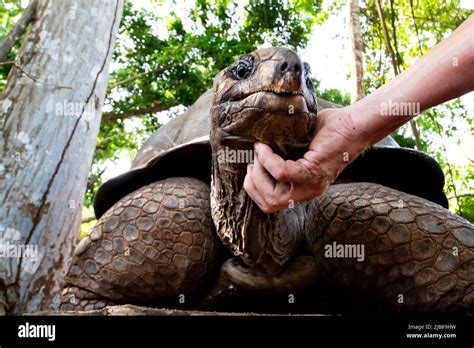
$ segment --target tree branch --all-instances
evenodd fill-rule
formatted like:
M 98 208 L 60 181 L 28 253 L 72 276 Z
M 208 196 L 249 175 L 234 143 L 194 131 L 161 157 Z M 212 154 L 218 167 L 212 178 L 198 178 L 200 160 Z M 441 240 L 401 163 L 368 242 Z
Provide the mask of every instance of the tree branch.
M 169 104 L 165 104 L 158 102 L 154 102 L 149 106 L 141 109 L 129 110 L 122 112 L 117 113 L 109 112 L 102 114 L 102 123 L 114 121 L 122 119 L 126 119 L 131 117 L 136 116 L 144 115 L 158 112 L 166 110 L 179 104 L 175 102 Z
M 422 147 L 421 143 L 420 134 L 416 124 L 415 120 L 411 119 L 409 122 L 411 129 L 415 139 L 415 143 L 417 150 L 422 151 Z
M 72 89 L 72 87 L 59 85 L 48 84 L 47 82 L 40 80 L 36 77 L 26 71 L 22 66 L 20 61 L 20 57 L 19 55 L 15 61 L 13 61 L 13 66 L 17 69 L 22 73 L 32 80 L 38 83 L 42 84 L 46 86 L 50 86 L 58 88 L 71 89 Z M 3 62 L 6 63 L 11 63 L 9 62 Z
M 383 11 L 380 0 L 376 0 L 377 10 L 383 31 L 387 48 L 389 52 L 391 59 L 392 66 L 394 71 L 395 75 L 398 75 L 399 73 L 397 62 L 394 50 L 391 44 L 390 36 L 386 25 L 384 12 Z
M 462 212 L 462 204 L 460 204 L 460 201 L 459 197 L 454 180 L 454 176 L 453 169 L 450 162 L 448 158 L 446 158 L 446 163 L 449 174 L 453 192 L 453 194 L 456 200 L 456 202 L 459 208 L 458 212 L 461 214 Z M 442 128 L 440 124 L 435 117 L 433 117 L 429 112 L 428 114 L 429 116 L 435 124 L 437 128 L 437 131 L 441 138 L 441 145 L 443 150 L 446 155 L 447 151 L 442 135 Z
M 448 197 L 448 199 L 453 199 L 453 198 L 457 200 L 459 200 L 459 198 L 472 197 L 474 197 L 474 193 L 467 193 L 465 194 L 461 194 L 453 196 Z
M 17 41 L 24 32 L 29 23 L 34 19 L 36 11 L 38 0 L 32 0 L 28 6 L 23 12 L 21 17 L 4 39 L 0 43 L 0 61 L 3 61 L 7 55 L 8 55 L 16 41 Z
M 352 45 L 353 63 L 351 67 L 352 68 L 353 82 L 353 88 L 351 97 L 352 103 L 364 97 L 363 67 L 363 45 L 362 32 L 360 22 L 360 13 L 359 0 L 349 0 L 349 32 Z
M 420 56 L 424 54 L 423 50 L 421 46 L 421 42 L 418 27 L 416 21 L 415 15 L 414 11 L 413 0 L 410 0 L 410 5 L 411 13 L 415 30 L 417 38 L 418 47 L 420 52 Z
M 90 217 L 83 218 L 81 222 L 81 224 L 87 223 L 92 221 L 97 219 L 96 218 L 95 216 L 88 216 Z
M 390 0 L 390 4 L 391 12 L 390 20 L 392 28 L 394 47 L 395 54 L 396 60 L 396 62 L 400 73 L 401 57 L 399 53 L 397 35 L 395 19 L 396 19 L 395 15 L 394 4 L 393 0 Z
M 92 191 L 94 186 L 100 179 L 103 174 L 107 168 L 105 165 L 104 167 L 99 173 L 95 174 L 91 174 L 88 179 L 87 184 L 87 190 L 88 190 Z
M 399 62 L 397 58 L 398 54 L 398 49 L 394 50 L 391 44 L 390 36 L 386 25 L 384 12 L 383 11 L 380 0 L 377 0 L 376 3 L 377 10 L 383 31 L 386 43 L 391 59 L 391 61 L 395 76 L 396 76 L 400 73 L 400 69 Z M 422 148 L 420 136 L 415 120 L 411 119 L 409 122 L 413 134 L 415 139 L 416 148 L 420 151 L 422 151 Z M 396 30 L 394 25 L 392 22 L 393 30 Z
M 166 68 L 171 65 L 167 65 L 165 66 L 161 66 L 146 72 L 139 73 L 133 76 L 124 79 L 113 84 L 108 87 L 108 92 L 114 89 L 119 86 L 135 80 L 140 78 L 146 75 L 154 72 L 158 72 L 159 73 L 165 71 Z

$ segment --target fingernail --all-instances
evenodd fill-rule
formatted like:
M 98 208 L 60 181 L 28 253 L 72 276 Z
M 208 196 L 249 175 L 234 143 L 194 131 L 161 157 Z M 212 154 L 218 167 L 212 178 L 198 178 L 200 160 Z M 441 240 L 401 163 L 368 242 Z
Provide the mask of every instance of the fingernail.
M 257 142 L 255 143 L 254 144 L 254 149 L 256 154 L 258 155 L 258 152 L 259 148 L 261 145 L 261 144 Z

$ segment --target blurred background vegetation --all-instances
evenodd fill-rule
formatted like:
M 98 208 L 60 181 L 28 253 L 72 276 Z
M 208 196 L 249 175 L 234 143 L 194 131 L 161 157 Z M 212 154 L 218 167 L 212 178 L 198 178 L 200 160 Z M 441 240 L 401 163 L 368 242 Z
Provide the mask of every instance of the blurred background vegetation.
M 117 162 L 129 163 L 148 136 L 162 124 L 182 112 L 210 87 L 217 72 L 231 63 L 240 55 L 268 45 L 290 47 L 298 52 L 307 49 L 313 35 L 333 17 L 348 16 L 347 0 L 327 1 L 293 1 L 289 0 L 237 1 L 215 0 L 165 1 L 142 0 L 138 1 L 126 1 L 113 58 L 102 122 L 84 201 L 84 220 L 82 232 L 89 231 L 94 223 L 92 208 L 93 196 L 102 182 L 117 173 Z M 397 68 L 401 71 L 406 68 L 464 21 L 473 12 L 461 6 L 460 1 L 426 0 L 367 0 L 360 2 L 360 18 L 363 40 L 365 94 L 369 94 L 394 76 L 391 53 L 387 46 L 377 9 L 378 1 L 384 10 L 387 29 L 390 34 L 396 57 Z M 472 140 L 473 131 L 472 110 L 474 104 L 457 99 L 426 112 L 415 120 L 420 134 L 421 148 L 439 161 L 446 175 L 445 191 L 450 201 L 450 209 L 474 222 L 474 175 L 472 151 L 453 158 L 451 155 L 467 136 Z M 0 40 L 7 34 L 22 13 L 28 1 L 0 0 Z M 350 93 L 342 88 L 317 89 L 319 97 L 345 106 L 351 103 Z M 409 127 L 404 126 L 393 135 L 402 146 L 415 147 L 415 141 Z M 0 91 L 4 87 L 11 64 L 0 64 Z M 347 27 L 325 27 L 348 42 Z M 5 60 L 13 60 L 18 53 L 19 43 Z M 314 78 L 314 84 L 320 87 L 324 83 Z M 351 78 L 348 68 L 347 79 Z M 317 47 L 323 51 L 329 48 Z

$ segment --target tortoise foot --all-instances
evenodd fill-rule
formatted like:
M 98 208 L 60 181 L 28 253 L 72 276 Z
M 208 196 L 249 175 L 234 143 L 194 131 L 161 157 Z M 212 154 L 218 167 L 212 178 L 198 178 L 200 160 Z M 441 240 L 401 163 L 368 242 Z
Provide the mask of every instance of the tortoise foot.
M 180 300 L 185 296 L 191 295 L 212 277 L 217 262 L 218 240 L 211 219 L 209 185 L 192 178 L 179 177 L 159 181 L 143 187 L 122 198 L 101 217 L 91 233 L 80 242 L 75 251 L 73 262 L 66 278 L 66 287 L 77 288 L 114 302 L 134 304 L 158 304 L 162 301 L 181 304 Z
M 391 309 L 406 311 L 470 311 L 474 305 L 474 226 L 467 221 L 436 204 L 421 198 L 379 185 L 370 183 L 350 183 L 330 186 L 325 195 L 310 203 L 306 236 L 323 274 L 323 280 L 327 283 L 353 290 L 360 290 L 368 296 Z
M 278 275 L 269 275 L 265 273 L 254 270 L 242 263 L 239 258 L 233 258 L 226 261 L 221 268 L 221 273 L 233 283 L 237 287 L 254 292 L 266 292 L 274 294 L 281 293 L 286 293 L 290 291 L 306 289 L 315 283 L 318 278 L 319 273 L 313 256 L 299 255 L 292 259 L 282 270 Z
M 73 286 L 63 289 L 61 296 L 61 301 L 60 310 L 65 311 L 81 311 L 98 310 L 110 305 L 115 304 L 109 300 L 100 298 L 94 293 Z

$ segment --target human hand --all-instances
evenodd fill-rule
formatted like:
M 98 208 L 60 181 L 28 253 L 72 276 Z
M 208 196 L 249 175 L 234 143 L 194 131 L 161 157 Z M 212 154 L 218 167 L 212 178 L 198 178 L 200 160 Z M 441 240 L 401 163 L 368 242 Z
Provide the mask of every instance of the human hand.
M 369 139 L 361 129 L 355 125 L 353 118 L 346 107 L 339 109 L 326 109 L 320 112 L 316 119 L 315 135 L 304 157 L 295 161 L 285 160 L 273 152 L 268 145 L 261 143 L 255 143 L 254 147 L 256 154 L 254 163 L 248 166 L 244 184 L 244 188 L 252 199 L 265 213 L 272 213 L 288 207 L 289 203 L 311 199 L 323 194 L 329 185 L 334 181 L 341 171 L 369 145 Z

